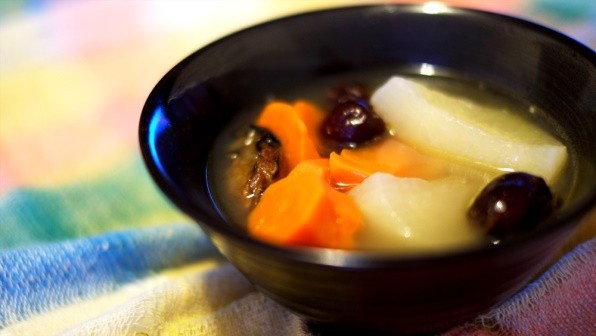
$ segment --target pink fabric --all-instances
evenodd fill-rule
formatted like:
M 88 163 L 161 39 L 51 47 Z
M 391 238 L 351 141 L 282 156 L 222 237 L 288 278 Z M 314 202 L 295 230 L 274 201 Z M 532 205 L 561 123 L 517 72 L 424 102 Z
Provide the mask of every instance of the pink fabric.
M 511 299 L 488 313 L 480 316 L 473 322 L 457 328 L 445 334 L 445 336 L 453 336 L 536 335 L 549 336 L 572 335 L 596 335 L 596 237 L 578 246 L 562 258 L 541 277 Z

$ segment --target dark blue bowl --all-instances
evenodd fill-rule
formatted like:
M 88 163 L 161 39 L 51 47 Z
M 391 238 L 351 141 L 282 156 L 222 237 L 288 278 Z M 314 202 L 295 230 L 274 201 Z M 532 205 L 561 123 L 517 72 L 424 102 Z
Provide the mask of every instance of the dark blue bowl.
M 142 111 L 139 134 L 142 153 L 150 174 L 168 198 L 207 232 L 220 250 L 258 289 L 286 307 L 316 322 L 394 332 L 414 333 L 440 331 L 467 320 L 510 297 L 535 276 L 564 241 L 579 220 L 596 206 L 596 58 L 594 51 L 553 30 L 515 18 L 478 11 L 454 8 L 435 8 L 422 5 L 376 5 L 313 12 L 272 21 L 232 34 L 193 53 L 168 72 L 150 94 Z M 227 223 L 214 205 L 206 176 L 207 164 L 215 138 L 238 112 L 262 104 L 269 95 L 323 76 L 387 67 L 414 69 L 424 63 L 506 90 L 545 110 L 562 127 L 563 141 L 571 148 L 574 185 L 569 200 L 539 231 L 501 244 L 458 253 L 431 257 L 403 257 L 354 251 L 341 251 L 311 248 L 285 248 L 269 245 L 253 239 L 237 226 Z

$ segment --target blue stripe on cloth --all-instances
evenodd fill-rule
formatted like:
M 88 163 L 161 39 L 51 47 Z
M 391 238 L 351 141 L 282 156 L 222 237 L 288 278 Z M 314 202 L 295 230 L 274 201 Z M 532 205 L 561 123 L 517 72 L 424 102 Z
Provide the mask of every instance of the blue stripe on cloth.
M 0 329 L 34 314 L 50 310 L 65 304 L 112 291 L 122 285 L 166 268 L 179 266 L 193 261 L 219 255 L 209 239 L 197 225 L 188 223 L 166 225 L 157 227 L 107 233 L 97 236 L 10 250 L 0 251 Z

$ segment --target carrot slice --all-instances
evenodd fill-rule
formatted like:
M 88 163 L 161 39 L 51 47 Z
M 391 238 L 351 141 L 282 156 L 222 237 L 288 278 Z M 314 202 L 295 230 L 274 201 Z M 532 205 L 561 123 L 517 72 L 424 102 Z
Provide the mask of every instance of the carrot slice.
M 329 164 L 327 159 L 306 160 L 297 165 L 288 176 L 272 184 L 264 193 L 260 201 L 250 214 L 248 220 L 248 230 L 251 235 L 266 242 L 282 245 L 299 245 L 348 249 L 354 247 L 355 235 L 362 225 L 362 216 L 355 203 L 349 196 L 338 191 L 329 185 L 328 178 Z
M 345 155 L 340 155 L 333 152 L 330 155 L 330 180 L 332 184 L 339 189 L 349 188 L 362 182 L 367 177 L 376 172 L 386 172 L 391 169 L 385 167 L 381 167 L 374 162 L 357 159 L 355 160 Z
M 307 114 L 306 109 L 298 109 L 291 105 L 284 102 L 275 101 L 266 105 L 256 122 L 257 125 L 266 128 L 270 131 L 278 138 L 282 145 L 282 150 L 285 164 L 288 171 L 295 167 L 301 161 L 320 158 L 314 141 L 309 130 L 308 123 L 315 122 L 310 120 L 306 121 L 304 115 L 308 118 L 314 119 L 315 118 Z
M 315 105 L 304 100 L 298 100 L 292 105 L 298 112 L 305 125 L 310 136 L 320 155 L 322 147 L 322 140 L 320 135 L 319 130 L 326 116 L 325 112 L 320 109 Z
M 330 179 L 332 184 L 340 189 L 348 189 L 361 182 L 367 177 L 376 172 L 382 172 L 391 174 L 402 177 L 417 177 L 427 179 L 434 179 L 446 176 L 449 171 L 448 165 L 445 161 L 422 154 L 411 147 L 391 138 L 387 138 L 373 145 L 357 149 L 343 149 L 339 155 L 332 153 L 330 156 Z

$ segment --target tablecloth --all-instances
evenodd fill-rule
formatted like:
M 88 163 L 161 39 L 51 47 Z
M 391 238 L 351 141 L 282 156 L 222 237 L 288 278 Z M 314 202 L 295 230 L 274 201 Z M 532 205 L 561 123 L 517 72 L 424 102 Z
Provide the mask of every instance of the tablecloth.
M 221 258 L 201 229 L 165 199 L 150 178 L 142 162 L 137 141 L 137 128 L 141 108 L 150 90 L 166 71 L 192 51 L 230 32 L 272 18 L 315 9 L 364 3 L 373 1 L 283 1 L 85 0 L 0 0 L 0 335 L 313 335 L 304 320 L 255 291 L 249 282 L 231 265 Z M 596 335 L 596 214 L 583 222 L 546 272 L 509 301 L 446 333 L 453 335 Z M 447 1 L 447 3 L 519 16 L 557 29 L 592 48 L 596 47 L 596 2 L 590 0 L 478 1 Z

